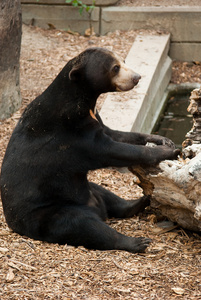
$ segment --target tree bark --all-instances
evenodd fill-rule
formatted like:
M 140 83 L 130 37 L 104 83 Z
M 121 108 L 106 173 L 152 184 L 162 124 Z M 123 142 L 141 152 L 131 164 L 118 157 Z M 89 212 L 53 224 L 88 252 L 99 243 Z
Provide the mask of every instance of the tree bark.
M 152 168 L 146 169 L 138 168 L 132 169 L 132 172 L 139 178 L 140 182 L 139 186 L 141 186 L 145 195 L 151 195 L 151 207 L 160 211 L 161 214 L 186 229 L 197 231 L 201 231 L 201 153 L 200 153 L 190 160 L 185 160 L 181 159 L 177 161 L 167 161 L 161 162 L 157 168 Z M 201 146 L 199 150 L 201 152 Z
M 183 143 L 182 157 L 177 160 L 171 161 L 163 161 L 157 167 L 144 169 L 138 167 L 136 168 L 131 168 L 131 171 L 138 177 L 140 182 L 139 185 L 143 189 L 144 195 L 151 195 L 151 206 L 161 212 L 161 214 L 167 217 L 172 221 L 177 223 L 185 229 L 201 232 L 201 89 L 196 89 L 192 91 L 190 99 L 190 104 L 187 110 L 193 115 L 193 127 L 186 135 L 186 139 Z
M 10 116 L 14 111 L 18 109 L 21 103 L 20 86 L 19 63 L 21 43 L 22 25 L 22 21 L 20 0 L 1 0 L 0 3 L 0 119 L 4 119 Z

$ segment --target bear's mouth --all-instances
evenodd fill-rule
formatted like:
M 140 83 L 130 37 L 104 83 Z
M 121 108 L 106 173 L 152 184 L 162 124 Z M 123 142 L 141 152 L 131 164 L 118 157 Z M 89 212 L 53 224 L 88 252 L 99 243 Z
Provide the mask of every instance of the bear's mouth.
M 132 89 L 138 84 L 139 80 L 134 80 L 129 84 L 125 84 L 125 86 L 121 85 L 116 85 L 116 91 L 119 92 L 123 92 L 128 91 Z
M 120 88 L 120 87 L 116 86 L 116 91 L 119 92 L 123 92 L 126 91 Z

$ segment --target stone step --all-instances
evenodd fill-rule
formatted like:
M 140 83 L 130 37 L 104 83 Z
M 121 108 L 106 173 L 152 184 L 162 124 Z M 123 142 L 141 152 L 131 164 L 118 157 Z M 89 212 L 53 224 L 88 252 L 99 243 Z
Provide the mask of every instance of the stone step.
M 138 35 L 135 40 L 133 45 L 130 50 L 126 59 L 126 64 L 133 69 L 133 70 L 141 75 L 141 79 L 138 85 L 131 92 L 126 92 L 123 98 L 126 96 L 126 100 L 121 101 L 122 95 L 121 93 L 114 93 L 108 95 L 101 109 L 100 114 L 103 121 L 106 125 L 113 129 L 124 131 L 135 131 L 139 132 L 150 133 L 153 127 L 164 104 L 162 100 L 164 92 L 171 78 L 171 60 L 168 55 L 170 40 L 170 34 L 165 35 Z

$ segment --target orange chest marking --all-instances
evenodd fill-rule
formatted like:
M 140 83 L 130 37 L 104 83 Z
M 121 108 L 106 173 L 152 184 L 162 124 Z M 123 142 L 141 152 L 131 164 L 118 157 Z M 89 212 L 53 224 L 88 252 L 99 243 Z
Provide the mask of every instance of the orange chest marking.
M 98 121 L 94 114 L 92 110 L 89 111 L 91 116 L 94 120 Z

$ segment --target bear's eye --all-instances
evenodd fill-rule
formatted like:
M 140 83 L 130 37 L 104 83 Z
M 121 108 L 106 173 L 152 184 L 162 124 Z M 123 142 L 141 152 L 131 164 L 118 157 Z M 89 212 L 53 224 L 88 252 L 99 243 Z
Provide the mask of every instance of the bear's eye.
M 115 65 L 113 68 L 113 70 L 117 75 L 118 71 L 119 73 L 120 67 L 119 65 Z

